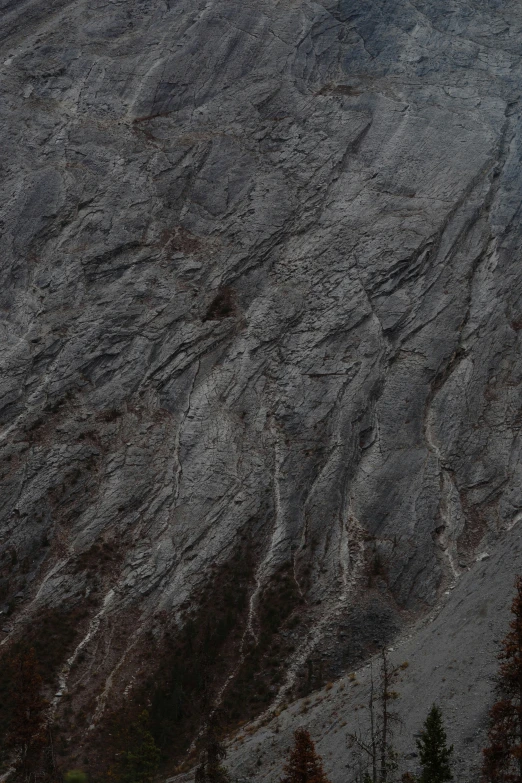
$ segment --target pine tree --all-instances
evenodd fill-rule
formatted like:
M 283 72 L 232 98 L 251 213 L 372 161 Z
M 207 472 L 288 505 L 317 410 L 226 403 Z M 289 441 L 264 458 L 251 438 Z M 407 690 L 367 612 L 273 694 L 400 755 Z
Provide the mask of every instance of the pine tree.
M 126 749 L 121 753 L 116 777 L 124 783 L 149 783 L 153 778 L 159 767 L 161 754 L 149 729 L 149 713 L 144 710 L 126 733 Z
M 498 686 L 501 698 L 492 707 L 490 713 L 489 746 L 483 750 L 483 776 L 491 783 L 522 783 L 522 576 L 516 579 L 516 593 L 510 610 L 514 616 L 510 624 L 510 630 L 502 642 L 502 648 L 498 657 L 500 661 Z
M 453 746 L 448 747 L 446 733 L 442 721 L 442 715 L 439 707 L 433 704 L 424 723 L 424 727 L 417 742 L 422 770 L 419 783 L 442 783 L 452 780 L 450 761 L 453 751 Z
M 329 783 L 328 779 L 323 769 L 321 757 L 316 753 L 314 744 L 308 731 L 302 728 L 298 728 L 294 733 L 294 746 L 290 754 L 288 762 L 284 767 L 285 774 L 280 783 Z
M 42 694 L 42 687 L 43 683 L 39 671 L 38 663 L 34 648 L 21 652 L 13 658 L 10 665 L 12 676 L 12 713 L 6 745 L 15 755 L 14 765 L 17 777 L 25 781 L 29 781 L 33 778 L 36 771 L 41 769 L 42 763 L 41 756 L 46 743 L 46 730 L 44 712 L 47 703 Z
M 207 730 L 202 749 L 199 756 L 199 763 L 195 773 L 195 783 L 229 783 L 230 779 L 229 773 L 222 763 L 227 754 L 226 749 L 223 744 L 219 739 L 215 725 L 211 724 Z

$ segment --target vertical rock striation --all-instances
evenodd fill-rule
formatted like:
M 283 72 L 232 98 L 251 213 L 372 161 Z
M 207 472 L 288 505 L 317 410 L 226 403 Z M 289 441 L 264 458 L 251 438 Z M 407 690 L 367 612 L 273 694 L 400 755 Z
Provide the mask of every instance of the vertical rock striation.
M 138 688 L 167 631 L 178 636 L 210 588 L 224 590 L 236 553 L 247 559 L 243 597 L 223 637 L 223 665 L 211 687 L 221 700 L 249 660 L 260 672 L 275 643 L 284 645 L 285 668 L 251 711 L 315 681 L 314 660 L 333 675 L 394 633 L 405 620 L 433 606 L 440 592 L 473 561 L 479 548 L 520 520 L 522 485 L 520 464 L 522 291 L 520 193 L 522 11 L 518 2 L 429 0 L 295 2 L 291 0 L 129 0 L 123 3 L 88 0 L 0 2 L 1 161 L 0 412 L 2 582 L 3 646 L 47 613 L 87 609 L 67 653 L 54 669 L 59 692 L 87 711 L 86 726 L 95 727 L 121 692 Z M 288 585 L 274 618 L 262 614 L 277 584 Z

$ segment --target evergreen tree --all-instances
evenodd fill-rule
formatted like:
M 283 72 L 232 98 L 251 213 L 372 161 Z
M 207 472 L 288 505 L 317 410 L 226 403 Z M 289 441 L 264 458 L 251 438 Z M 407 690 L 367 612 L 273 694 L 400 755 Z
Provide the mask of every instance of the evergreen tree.
M 442 721 L 442 715 L 439 707 L 433 704 L 424 723 L 424 727 L 417 742 L 422 770 L 419 783 L 442 783 L 452 780 L 450 761 L 453 750 L 453 746 L 448 747 L 446 733 Z
M 219 739 L 215 725 L 211 725 L 207 731 L 202 749 L 199 756 L 199 763 L 195 773 L 195 783 L 229 783 L 230 779 L 229 773 L 222 763 L 227 754 L 226 749 L 223 744 Z
M 329 783 L 328 779 L 323 769 L 321 757 L 316 753 L 314 743 L 311 738 L 309 732 L 302 728 L 298 728 L 294 733 L 294 746 L 290 754 L 288 762 L 284 767 L 285 775 L 280 783 Z
M 492 783 L 522 783 L 522 577 L 518 576 L 516 582 L 516 592 L 511 609 L 513 616 L 510 626 L 510 630 L 504 639 L 499 657 L 501 664 L 499 668 L 499 694 L 501 698 L 492 707 L 490 713 L 489 746 L 483 750 L 483 772 L 486 780 Z
M 126 748 L 120 755 L 116 777 L 124 783 L 149 783 L 153 778 L 159 767 L 161 753 L 155 742 L 153 737 L 149 730 L 149 713 L 144 710 L 126 733 Z

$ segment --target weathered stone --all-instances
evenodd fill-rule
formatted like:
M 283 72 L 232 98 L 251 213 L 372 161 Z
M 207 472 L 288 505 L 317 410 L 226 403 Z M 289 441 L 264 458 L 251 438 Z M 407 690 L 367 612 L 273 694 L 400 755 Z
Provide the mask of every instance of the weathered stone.
M 344 647 L 366 656 L 371 615 L 345 646 L 335 634 L 343 619 L 378 606 L 382 643 L 400 625 L 432 607 L 461 572 L 521 518 L 522 488 L 520 449 L 522 290 L 520 197 L 522 11 L 517 1 L 401 0 L 380 6 L 369 0 L 260 0 L 251 6 L 240 0 L 129 0 L 122 5 L 94 0 L 0 0 L 1 165 L 0 266 L 0 419 L 2 578 L 9 578 L 6 601 L 23 592 L 13 611 L 13 635 L 46 607 L 93 601 L 90 620 L 78 639 L 101 691 L 92 724 L 102 719 L 108 691 L 133 683 L 142 636 L 160 622 L 181 623 L 216 567 L 227 564 L 241 536 L 249 537 L 255 565 L 244 639 L 255 639 L 261 596 L 281 569 L 290 564 L 306 617 L 277 698 L 285 698 L 315 655 L 327 652 L 338 667 Z M 124 653 L 110 648 L 113 628 L 128 629 Z M 106 561 L 91 548 L 104 543 L 119 553 Z M 66 663 L 61 681 L 66 689 L 71 667 Z

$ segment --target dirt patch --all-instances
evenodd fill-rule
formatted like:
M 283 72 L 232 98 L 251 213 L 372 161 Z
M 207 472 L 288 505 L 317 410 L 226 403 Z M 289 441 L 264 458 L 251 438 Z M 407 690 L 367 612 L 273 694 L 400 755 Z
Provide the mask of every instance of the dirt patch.
M 183 226 L 178 226 L 171 230 L 164 230 L 160 239 L 162 245 L 175 252 L 179 252 L 188 255 L 194 254 L 201 250 L 204 242 Z
M 493 499 L 487 503 L 477 504 L 471 504 L 468 498 L 468 494 L 462 490 L 460 494 L 462 507 L 465 516 L 466 522 L 464 530 L 459 537 L 457 541 L 457 551 L 459 558 L 466 562 L 469 557 L 474 558 L 476 551 L 485 535 L 488 530 L 495 527 L 498 520 L 498 499 Z
M 202 321 L 217 320 L 233 317 L 237 314 L 235 291 L 229 287 L 224 287 L 219 289 L 219 291 L 210 304 Z
M 357 96 L 362 94 L 362 91 L 349 85 L 342 85 L 326 84 L 315 93 L 315 96 L 331 95 L 352 96 Z

